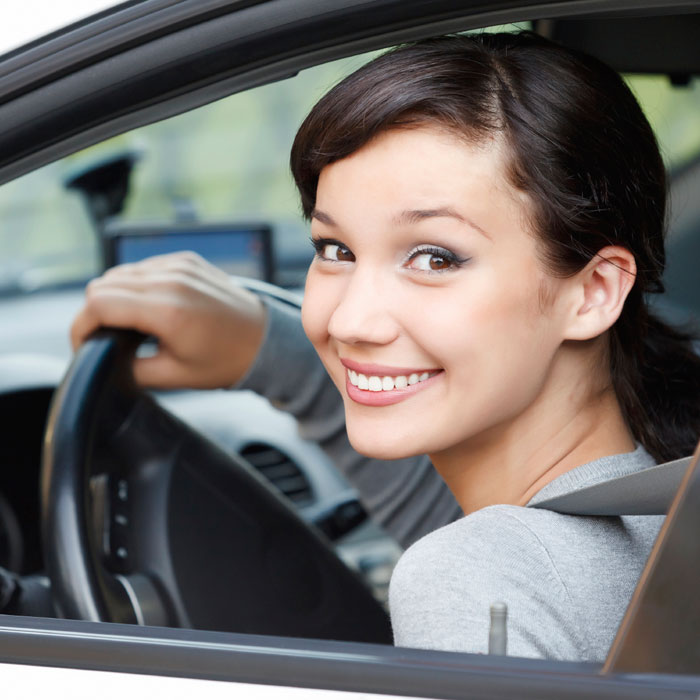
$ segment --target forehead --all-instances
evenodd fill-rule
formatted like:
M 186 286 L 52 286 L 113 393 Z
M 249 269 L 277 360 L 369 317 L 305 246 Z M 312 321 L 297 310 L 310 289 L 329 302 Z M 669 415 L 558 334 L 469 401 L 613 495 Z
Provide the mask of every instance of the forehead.
M 409 128 L 396 128 L 382 132 L 356 152 L 323 168 L 319 178 L 316 205 L 320 210 L 352 208 L 359 214 L 359 202 L 367 212 L 385 209 L 447 206 L 467 209 L 473 214 L 489 219 L 494 210 L 505 207 L 512 213 L 516 211 L 527 219 L 529 214 L 529 201 L 526 195 L 512 186 L 507 178 L 508 148 L 500 134 L 473 141 L 440 126 L 426 125 Z

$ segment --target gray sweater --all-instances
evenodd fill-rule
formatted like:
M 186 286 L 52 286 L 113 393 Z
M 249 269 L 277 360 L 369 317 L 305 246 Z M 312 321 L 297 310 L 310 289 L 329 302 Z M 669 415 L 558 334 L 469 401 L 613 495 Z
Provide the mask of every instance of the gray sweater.
M 303 436 L 318 441 L 359 492 L 372 517 L 407 547 L 393 574 L 390 591 L 390 607 L 396 645 L 471 652 L 487 651 L 490 604 L 499 601 L 508 603 L 508 651 L 509 655 L 592 661 L 603 661 L 663 519 L 657 516 L 599 517 L 570 516 L 530 507 L 496 505 L 463 517 L 455 500 L 425 455 L 388 462 L 362 457 L 351 448 L 346 436 L 342 401 L 302 331 L 298 310 L 267 299 L 268 319 L 263 346 L 251 370 L 237 388 L 255 390 L 298 418 Z M 568 472 L 544 487 L 528 505 L 653 465 L 653 459 L 640 447 L 635 452 L 601 459 Z
M 508 607 L 508 651 L 509 655 L 602 662 L 606 655 L 663 520 L 663 516 L 591 517 L 565 515 L 542 509 L 505 505 L 496 505 L 479 510 L 422 538 L 404 553 L 393 573 L 390 590 L 390 609 L 396 644 L 401 646 L 486 653 L 488 647 L 489 607 L 493 602 L 505 602 Z M 548 483 L 528 505 L 655 465 L 654 459 L 639 446 L 635 452 L 607 457 L 579 467 Z

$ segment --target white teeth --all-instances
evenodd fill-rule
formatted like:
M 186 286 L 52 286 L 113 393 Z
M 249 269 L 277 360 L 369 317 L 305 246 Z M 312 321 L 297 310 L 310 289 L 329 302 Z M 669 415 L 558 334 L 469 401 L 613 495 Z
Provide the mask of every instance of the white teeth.
M 434 375 L 428 372 L 424 372 L 420 374 L 413 373 L 408 376 L 403 375 L 395 377 L 387 376 L 368 376 L 348 369 L 348 378 L 352 384 L 362 390 L 367 390 L 375 392 L 386 391 L 390 391 L 396 389 L 403 389 L 409 386 L 425 380 Z
M 382 391 L 382 381 L 379 377 L 375 376 L 370 376 L 368 379 L 368 387 L 370 391 L 377 392 Z

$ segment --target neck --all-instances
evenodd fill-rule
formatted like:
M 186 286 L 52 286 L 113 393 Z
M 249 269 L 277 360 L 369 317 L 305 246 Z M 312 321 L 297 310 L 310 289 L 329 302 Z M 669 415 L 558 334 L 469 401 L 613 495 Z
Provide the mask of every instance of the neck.
M 595 392 L 583 392 L 586 398 L 575 399 L 572 391 L 554 391 L 554 400 L 543 395 L 519 415 L 442 452 L 430 455 L 432 461 L 466 514 L 494 504 L 524 505 L 544 486 L 571 469 L 605 456 L 634 451 L 635 442 L 624 419 L 614 391 L 610 385 Z

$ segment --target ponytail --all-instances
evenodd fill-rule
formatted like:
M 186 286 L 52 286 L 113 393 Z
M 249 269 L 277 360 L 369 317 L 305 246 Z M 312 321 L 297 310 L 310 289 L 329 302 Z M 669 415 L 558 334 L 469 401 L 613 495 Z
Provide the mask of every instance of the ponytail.
M 700 432 L 700 359 L 694 347 L 694 339 L 691 334 L 674 328 L 652 314 L 643 299 L 627 299 L 630 307 L 610 331 L 610 360 L 613 385 L 626 420 L 634 436 L 658 462 L 665 462 L 693 454 Z

